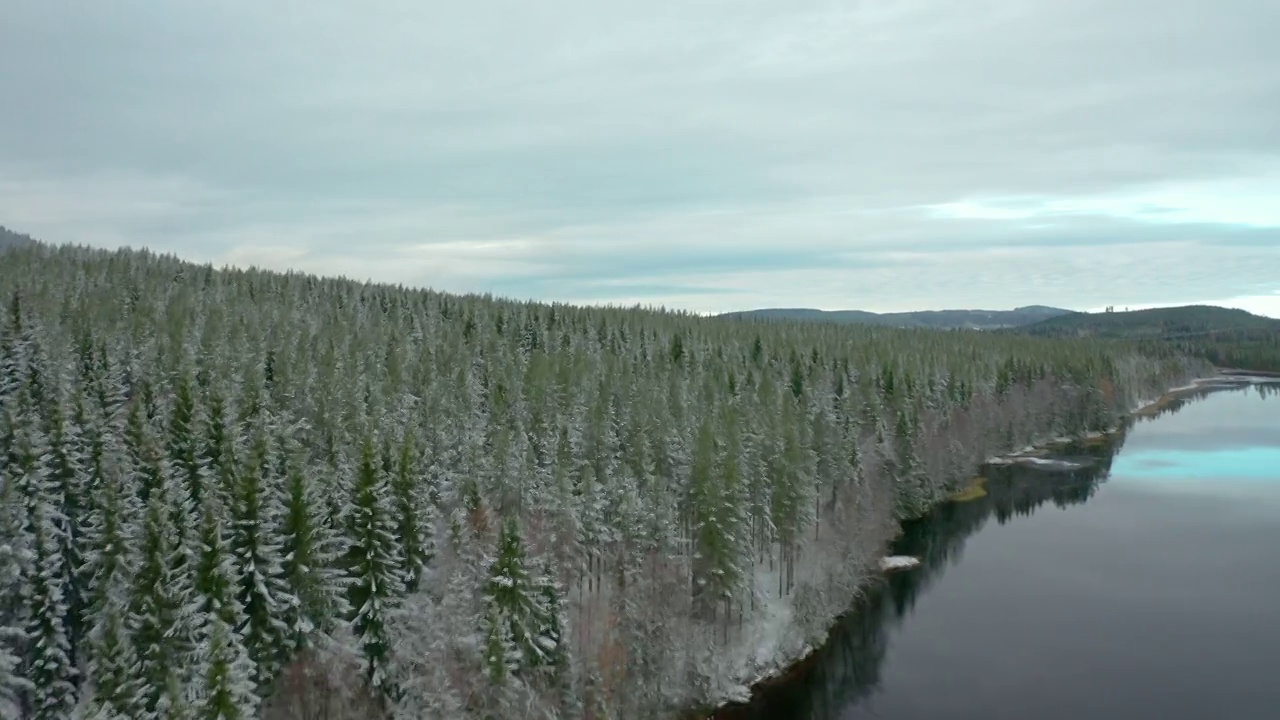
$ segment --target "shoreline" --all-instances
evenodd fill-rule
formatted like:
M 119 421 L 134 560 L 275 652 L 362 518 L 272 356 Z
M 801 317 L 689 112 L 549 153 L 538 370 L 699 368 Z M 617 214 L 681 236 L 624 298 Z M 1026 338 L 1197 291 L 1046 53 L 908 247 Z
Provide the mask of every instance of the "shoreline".
M 1237 387 L 1249 381 L 1245 378 L 1262 377 L 1280 380 L 1280 372 L 1275 374 L 1215 368 L 1218 374 L 1210 377 L 1195 378 L 1187 385 L 1171 388 L 1153 400 L 1141 400 L 1127 412 L 1119 414 L 1117 418 L 1136 417 L 1154 418 L 1174 402 L 1201 391 Z M 805 670 L 813 661 L 822 645 L 807 645 L 802 656 L 785 660 L 753 681 L 741 683 L 750 691 L 746 702 L 730 699 L 704 709 L 694 710 L 679 716 L 688 720 L 713 720 L 723 713 L 732 712 L 734 707 L 745 707 L 760 691 L 787 681 Z M 1057 437 L 1038 441 L 1022 449 L 1002 455 L 989 457 L 982 463 L 982 467 L 1008 465 L 1035 458 L 1054 447 L 1074 442 L 1086 442 L 1106 439 L 1124 430 L 1123 422 L 1108 430 L 1090 433 L 1077 437 Z M 884 581 L 889 572 L 877 569 L 859 590 L 859 594 L 873 583 Z M 850 610 L 841 613 L 833 619 L 827 631 L 828 635 L 854 608 L 857 595 L 850 601 Z M 929 513 L 950 502 L 963 501 L 948 495 L 930 507 Z M 895 538 L 901 534 L 900 523 Z M 1233 383 L 1232 378 L 1241 378 Z M 885 555 L 889 547 L 880 554 Z

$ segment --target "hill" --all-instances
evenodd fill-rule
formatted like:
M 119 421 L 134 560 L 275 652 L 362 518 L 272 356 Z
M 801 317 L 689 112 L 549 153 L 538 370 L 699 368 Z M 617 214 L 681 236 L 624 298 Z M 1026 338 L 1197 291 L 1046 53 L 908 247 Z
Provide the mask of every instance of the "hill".
M 191 698 L 191 716 L 211 714 L 209 698 L 233 697 L 241 717 L 325 716 L 332 718 L 431 717 L 583 717 L 679 717 L 720 701 L 734 688 L 797 658 L 878 572 L 875 565 L 904 518 L 915 517 L 969 481 L 985 459 L 1043 438 L 1105 430 L 1137 402 L 1208 371 L 1207 362 L 1143 353 L 1126 343 L 970 332 L 926 333 L 863 325 L 734 323 L 674 313 L 515 302 L 260 270 L 218 270 L 147 252 L 40 246 L 9 249 L 0 269 L 0 544 L 25 553 L 0 553 L 0 631 L 34 627 L 32 642 L 0 647 L 0 689 L 9 666 L 40 671 L 17 690 L 47 717 L 73 717 L 77 707 L 101 708 L 103 717 L 155 717 L 178 697 Z
M 1127 340 L 1168 345 L 1182 352 L 1206 357 L 1219 366 L 1261 371 L 1280 371 L 1280 320 L 1259 316 L 1243 310 L 1204 305 L 1191 305 L 1177 307 L 1121 312 L 1087 313 L 1070 313 L 1004 332 L 1052 338 L 1093 338 Z
M 0 252 L 10 247 L 33 243 L 34 239 L 27 235 L 20 234 L 0 225 Z
M 719 316 L 727 319 L 777 321 L 812 321 L 848 324 L 863 324 L 905 328 L 966 329 L 985 330 L 1024 326 L 1071 313 L 1070 310 L 1036 305 L 1007 310 L 978 310 L 962 309 L 884 313 L 878 313 L 854 310 L 830 311 L 802 308 L 773 308 L 725 313 Z

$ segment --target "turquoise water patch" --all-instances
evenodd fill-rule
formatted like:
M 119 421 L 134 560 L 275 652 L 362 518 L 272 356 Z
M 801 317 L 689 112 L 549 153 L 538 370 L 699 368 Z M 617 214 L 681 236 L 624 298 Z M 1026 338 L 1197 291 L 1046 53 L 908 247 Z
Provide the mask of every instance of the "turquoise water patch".
M 1242 448 L 1230 448 L 1218 450 L 1127 450 L 1117 457 L 1111 468 L 1111 476 L 1124 479 L 1201 482 L 1226 480 L 1255 481 L 1265 480 L 1280 483 L 1280 447 L 1261 446 Z

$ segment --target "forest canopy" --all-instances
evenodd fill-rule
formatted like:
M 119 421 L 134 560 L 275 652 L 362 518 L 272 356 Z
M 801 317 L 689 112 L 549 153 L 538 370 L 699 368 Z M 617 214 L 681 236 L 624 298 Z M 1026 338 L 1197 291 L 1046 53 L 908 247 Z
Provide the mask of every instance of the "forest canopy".
M 1132 406 L 1211 369 L 1169 348 L 1115 342 L 822 324 L 733 322 L 670 312 L 526 303 L 260 270 L 220 270 L 146 252 L 21 244 L 0 263 L 0 716 L 21 718 L 476 717 L 615 718 L 670 717 L 741 694 L 744 685 L 817 644 L 863 583 L 901 520 L 918 515 L 969 480 L 986 457 L 1041 440 L 1107 430 Z

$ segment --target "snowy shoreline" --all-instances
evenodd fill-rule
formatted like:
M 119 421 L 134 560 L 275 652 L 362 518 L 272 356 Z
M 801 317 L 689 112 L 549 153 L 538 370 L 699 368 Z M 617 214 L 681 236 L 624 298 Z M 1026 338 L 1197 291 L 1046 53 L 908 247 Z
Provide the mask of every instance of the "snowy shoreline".
M 797 653 L 788 653 L 775 657 L 768 667 L 750 680 L 728 688 L 709 700 L 707 707 L 689 714 L 689 718 L 710 719 L 728 705 L 748 703 L 763 686 L 782 681 L 788 676 L 801 669 L 821 646 L 805 642 Z M 1045 438 L 1014 452 L 987 458 L 983 465 L 1002 466 L 1022 463 L 1066 470 L 1077 469 L 1085 466 L 1069 461 L 1043 459 L 1042 455 L 1052 447 L 1072 442 L 1102 440 L 1121 431 L 1123 427 L 1118 425 L 1107 431 L 1090 433 L 1077 437 L 1061 437 Z M 1193 392 L 1206 389 L 1235 387 L 1260 381 L 1274 382 L 1276 378 L 1243 376 L 1222 372 L 1215 376 L 1194 379 L 1188 384 L 1169 389 L 1154 399 L 1142 399 L 1120 417 L 1141 415 L 1163 407 L 1172 401 Z M 877 562 L 875 569 L 880 571 L 871 575 L 864 586 L 883 577 L 884 573 L 906 570 L 919 566 L 919 559 L 890 555 L 886 552 Z M 832 619 L 827 632 L 834 628 L 844 613 Z M 942 499 L 934 507 L 940 506 L 950 500 Z

